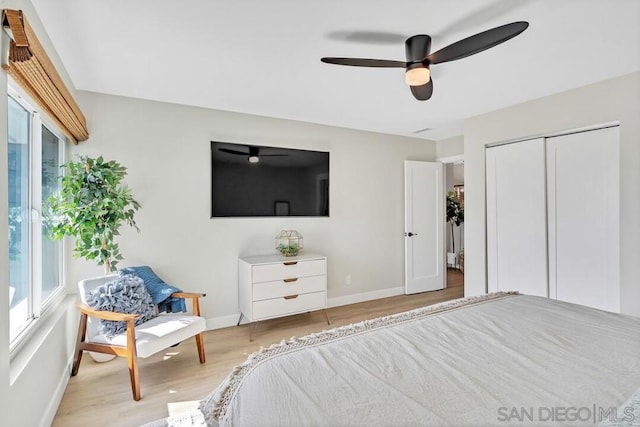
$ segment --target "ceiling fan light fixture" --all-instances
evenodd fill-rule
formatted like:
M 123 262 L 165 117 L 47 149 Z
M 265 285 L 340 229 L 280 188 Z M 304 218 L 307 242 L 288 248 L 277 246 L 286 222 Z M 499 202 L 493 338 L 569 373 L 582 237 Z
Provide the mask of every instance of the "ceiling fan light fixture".
M 424 66 L 421 66 L 408 69 L 405 74 L 405 80 L 407 85 L 412 86 L 420 86 L 424 85 L 428 83 L 430 79 L 430 71 L 428 67 Z
M 257 155 L 251 155 L 248 157 L 248 161 L 251 163 L 258 163 L 260 159 L 259 158 Z

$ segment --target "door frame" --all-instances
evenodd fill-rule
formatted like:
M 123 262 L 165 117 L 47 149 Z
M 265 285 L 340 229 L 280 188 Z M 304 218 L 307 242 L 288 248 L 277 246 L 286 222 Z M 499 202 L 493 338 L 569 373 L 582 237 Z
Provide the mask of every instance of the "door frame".
M 496 146 L 527 141 L 529 140 L 541 138 L 548 138 L 584 132 L 613 127 L 620 126 L 620 121 L 612 121 L 599 124 L 552 132 L 541 133 L 507 140 L 503 140 L 485 144 L 484 149 Z M 446 157 L 442 159 L 449 159 Z M 450 157 L 456 157 L 455 155 Z M 436 161 L 440 161 L 438 158 Z
M 438 162 L 445 164 L 451 164 L 464 163 L 464 154 L 458 154 L 460 155 L 456 155 L 441 157 L 436 158 L 435 161 Z
M 454 155 L 442 157 L 438 157 L 434 160 L 437 162 L 443 163 L 443 183 L 445 186 L 444 191 L 445 199 L 447 194 L 446 187 L 446 165 L 451 164 L 457 164 L 461 163 L 464 164 L 464 154 L 457 154 L 459 155 Z M 445 227 L 443 242 L 443 253 L 445 263 L 444 267 L 445 275 L 445 290 L 447 287 L 447 279 L 446 274 L 448 266 L 447 261 L 447 232 L 448 223 Z M 465 238 L 461 239 L 461 244 Z M 445 211 L 446 209 L 446 200 L 445 202 Z M 445 215 L 445 221 L 446 219 L 446 213 Z

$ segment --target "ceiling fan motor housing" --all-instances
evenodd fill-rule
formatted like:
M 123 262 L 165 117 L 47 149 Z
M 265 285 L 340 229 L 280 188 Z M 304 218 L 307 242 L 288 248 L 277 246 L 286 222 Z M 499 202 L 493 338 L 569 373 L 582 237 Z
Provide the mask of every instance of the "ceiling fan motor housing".
M 413 68 L 416 66 L 428 66 L 428 62 L 426 59 L 430 52 L 431 42 L 431 37 L 428 35 L 414 35 L 406 40 L 405 44 L 405 48 L 407 64 L 407 69 Z

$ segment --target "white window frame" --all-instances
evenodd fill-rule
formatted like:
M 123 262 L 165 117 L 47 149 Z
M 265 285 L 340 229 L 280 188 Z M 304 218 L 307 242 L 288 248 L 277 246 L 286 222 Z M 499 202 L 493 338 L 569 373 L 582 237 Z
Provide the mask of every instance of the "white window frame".
M 60 305 L 66 295 L 65 282 L 65 244 L 61 241 L 59 250 L 60 258 L 58 286 L 43 302 L 42 297 L 42 196 L 42 130 L 43 126 L 59 139 L 59 158 L 62 165 L 66 160 L 66 148 L 67 139 L 53 123 L 41 111 L 26 93 L 19 89 L 13 80 L 9 79 L 8 90 L 8 96 L 30 113 L 29 184 L 30 222 L 29 232 L 30 246 L 28 279 L 29 283 L 29 293 L 25 301 L 29 318 L 14 335 L 10 336 L 9 349 L 12 358 L 37 329 L 40 319 Z M 11 323 L 11 313 L 10 309 L 9 316 Z

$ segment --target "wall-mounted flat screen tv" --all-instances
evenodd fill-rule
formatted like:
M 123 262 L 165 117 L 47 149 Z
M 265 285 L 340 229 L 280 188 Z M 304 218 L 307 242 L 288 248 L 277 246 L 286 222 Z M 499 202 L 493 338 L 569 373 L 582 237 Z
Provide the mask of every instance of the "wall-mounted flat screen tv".
M 276 216 L 329 217 L 329 152 L 250 145 L 212 141 L 211 146 L 211 217 L 265 217 Z

